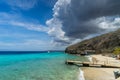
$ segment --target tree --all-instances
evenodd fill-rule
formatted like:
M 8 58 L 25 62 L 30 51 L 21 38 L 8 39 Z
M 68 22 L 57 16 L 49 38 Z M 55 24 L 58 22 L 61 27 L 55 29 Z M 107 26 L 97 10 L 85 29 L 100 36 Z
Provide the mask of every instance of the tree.
M 116 56 L 117 54 L 119 59 L 120 59 L 120 47 L 116 47 L 113 52 Z

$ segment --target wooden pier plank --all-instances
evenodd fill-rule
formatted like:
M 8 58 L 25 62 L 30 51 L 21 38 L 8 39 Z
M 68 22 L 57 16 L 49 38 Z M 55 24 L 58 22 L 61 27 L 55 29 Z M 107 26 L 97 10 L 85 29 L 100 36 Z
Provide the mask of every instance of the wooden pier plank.
M 102 64 L 94 63 L 94 64 L 91 62 L 84 62 L 71 60 L 68 60 L 64 63 L 73 65 L 76 64 L 80 64 L 86 67 L 96 67 L 100 66 L 98 67 L 111 68 L 120 68 L 120 66 L 113 65 L 107 64 Z

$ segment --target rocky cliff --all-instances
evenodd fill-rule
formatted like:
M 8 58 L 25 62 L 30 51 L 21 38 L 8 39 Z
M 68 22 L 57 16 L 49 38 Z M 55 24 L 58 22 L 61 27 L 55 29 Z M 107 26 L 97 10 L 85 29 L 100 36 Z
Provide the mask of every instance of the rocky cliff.
M 119 30 L 105 34 L 104 34 L 100 36 L 95 37 L 87 40 L 85 40 L 76 44 L 70 46 L 66 48 L 65 52 L 73 54 L 80 54 L 85 50 L 95 50 L 97 54 L 98 53 L 111 53 L 115 47 L 116 47 L 120 46 L 120 28 Z

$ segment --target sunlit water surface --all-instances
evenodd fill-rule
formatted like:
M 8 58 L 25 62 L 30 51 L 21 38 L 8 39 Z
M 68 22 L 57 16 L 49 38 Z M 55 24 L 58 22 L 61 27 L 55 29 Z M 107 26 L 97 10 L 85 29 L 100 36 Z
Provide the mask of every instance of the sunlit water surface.
M 74 66 L 66 65 L 65 62 L 67 59 L 78 60 L 79 60 L 83 61 L 87 59 L 83 57 L 80 57 L 72 55 L 66 54 L 62 52 L 51 52 L 49 53 L 45 52 L 47 53 L 43 53 L 35 54 L 36 53 L 30 54 L 25 54 L 17 55 L 19 54 L 5 55 L 0 55 L 0 80 L 79 80 L 78 78 L 79 72 L 78 67 Z

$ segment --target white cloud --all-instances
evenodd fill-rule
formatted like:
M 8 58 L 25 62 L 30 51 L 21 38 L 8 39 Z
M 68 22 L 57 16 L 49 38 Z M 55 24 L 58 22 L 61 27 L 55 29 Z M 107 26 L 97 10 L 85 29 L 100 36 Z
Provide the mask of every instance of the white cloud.
M 98 23 L 98 27 L 99 27 L 106 30 L 111 31 L 115 30 L 119 28 L 120 28 L 120 17 L 116 17 L 112 18 L 114 17 L 109 17 L 109 20 L 108 17 L 102 17 L 100 18 L 99 18 L 95 21 Z
M 19 27 L 23 27 L 29 30 L 39 31 L 43 32 L 47 32 L 49 28 L 40 24 L 41 23 L 36 23 L 36 21 L 31 20 L 31 22 L 29 18 L 29 21 L 27 18 L 27 20 L 23 18 L 19 15 L 15 14 L 11 14 L 2 12 L 0 14 L 1 19 L 0 17 L 0 24 L 6 25 L 10 25 L 10 27 L 13 26 Z
M 64 38 L 64 33 L 61 29 L 59 24 L 59 27 L 56 26 L 56 24 L 52 24 L 51 21 L 47 21 L 47 24 L 50 26 L 47 26 L 47 27 L 40 24 L 40 23 L 33 20 L 29 20 L 31 19 L 27 20 L 25 19 L 21 16 L 20 15 L 7 13 L 1 12 L 0 15 L 1 19 L 0 17 L 0 24 L 1 26 L 5 25 L 9 25 L 9 27 L 22 27 L 26 29 L 27 30 L 35 31 L 40 32 L 48 33 L 48 35 L 53 37 L 54 35 L 54 38 L 57 37 L 56 39 L 67 40 L 67 38 Z M 0 37 L 4 38 L 2 37 L 12 38 L 13 40 L 14 36 L 16 38 L 22 38 L 22 41 L 14 42 L 0 42 L 0 50 L 3 50 L 1 49 L 6 50 L 6 49 L 13 50 L 24 50 L 22 49 L 27 50 L 62 50 L 66 47 L 64 46 L 62 46 L 57 44 L 53 42 L 51 41 L 53 40 L 50 41 L 36 40 L 36 36 L 31 34 L 30 35 L 19 33 L 16 34 L 7 32 L 0 32 L 4 34 L 0 35 Z M 58 36 L 55 34 L 59 34 Z M 39 36 L 37 35 L 37 37 L 41 37 Z M 55 22 L 57 21 L 52 21 Z M 24 40 L 27 39 L 29 40 Z M 4 29 L 3 31 L 5 31 Z M 35 40 L 34 38 L 35 36 Z
M 20 8 L 24 10 L 27 10 L 32 8 L 37 4 L 37 0 L 4 0 L 4 2 L 5 2 L 13 8 Z
M 53 50 L 54 49 L 54 45 L 53 47 L 51 42 L 48 42 L 34 39 L 29 40 L 31 39 L 27 40 L 23 41 L 25 42 L 18 42 L 20 43 L 16 42 L 18 43 L 13 42 L 15 43 L 9 42 L 4 42 L 0 41 L 0 50 L 3 50 L 1 49 L 6 50 L 32 50 L 30 51 L 35 50 L 39 51 L 42 50 Z
M 63 26 L 61 21 L 55 16 L 58 16 L 59 14 L 60 6 L 64 5 L 69 3 L 71 1 L 69 0 L 58 0 L 54 6 L 53 11 L 54 12 L 53 17 L 52 19 L 46 21 L 47 26 L 50 28 L 48 32 L 49 35 L 53 37 L 55 45 L 56 43 L 56 45 L 60 45 L 62 44 L 60 43 L 64 42 L 66 43 L 61 45 L 63 45 L 69 44 L 70 42 L 69 38 L 65 36 L 65 33 L 62 29 Z M 65 6 L 63 6 L 63 7 L 64 7 Z
M 48 27 L 46 27 L 40 24 L 28 23 L 22 22 L 12 21 L 8 23 L 13 26 L 18 26 L 26 28 L 30 30 L 39 31 L 43 32 L 47 32 L 48 31 Z
M 63 39 L 64 35 L 64 33 L 61 28 L 62 26 L 60 21 L 56 19 L 52 19 L 50 20 L 49 20 L 45 23 L 48 25 L 50 29 L 49 28 L 48 34 L 49 34 L 54 37 L 61 38 Z M 60 35 L 57 35 L 58 34 Z
M 64 36 L 65 34 L 64 30 L 63 32 L 62 29 L 62 25 L 60 21 L 56 18 L 52 18 L 54 19 L 51 19 L 47 21 L 46 22 L 46 23 L 49 28 L 48 33 L 47 31 L 48 35 L 49 35 L 54 38 L 53 39 L 55 45 L 58 45 L 67 46 L 65 45 L 70 43 L 70 42 L 69 38 Z M 61 44 L 62 42 L 63 44 Z M 64 42 L 65 43 L 63 43 L 63 42 Z

